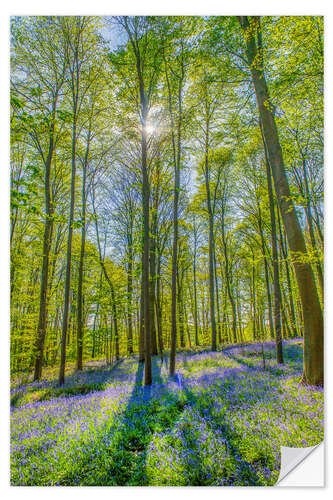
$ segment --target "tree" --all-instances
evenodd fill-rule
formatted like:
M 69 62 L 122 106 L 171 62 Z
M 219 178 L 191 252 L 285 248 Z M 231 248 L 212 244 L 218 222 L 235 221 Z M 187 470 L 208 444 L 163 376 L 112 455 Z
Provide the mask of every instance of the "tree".
M 47 320 L 47 297 L 49 277 L 49 265 L 53 228 L 54 203 L 51 190 L 52 173 L 51 169 L 59 133 L 57 125 L 57 113 L 61 90 L 64 84 L 67 62 L 64 56 L 65 44 L 61 36 L 61 29 L 58 21 L 51 18 L 42 17 L 29 20 L 26 26 L 19 26 L 20 33 L 17 37 L 15 43 L 16 56 L 22 69 L 28 74 L 24 84 L 19 77 L 12 79 L 13 90 L 19 97 L 23 97 L 27 101 L 26 111 L 20 114 L 20 120 L 23 126 L 39 154 L 44 166 L 44 192 L 45 214 L 43 242 L 43 257 L 41 273 L 41 281 L 38 326 L 35 347 L 35 356 L 34 380 L 40 380 L 42 373 L 43 359 Z
M 69 302 L 70 293 L 72 244 L 74 218 L 75 198 L 75 192 L 77 149 L 77 145 L 78 135 L 77 126 L 79 114 L 81 110 L 83 99 L 90 84 L 88 77 L 82 86 L 81 78 L 85 69 L 84 62 L 87 64 L 87 60 L 93 48 L 94 41 L 89 35 L 89 18 L 79 17 L 69 18 L 64 17 L 61 22 L 62 27 L 63 37 L 66 43 L 66 57 L 68 65 L 69 75 L 69 87 L 71 95 L 71 106 L 72 124 L 71 167 L 70 206 L 68 224 L 66 266 L 63 315 L 61 345 L 61 354 L 59 374 L 59 386 L 64 384 L 66 356 L 66 342 L 68 326 Z
M 274 115 L 275 108 L 271 102 L 263 68 L 262 39 L 259 17 L 240 16 L 240 21 L 245 39 L 247 59 L 256 95 L 263 136 L 269 163 L 272 171 L 277 198 L 288 239 L 288 243 L 293 254 L 293 261 L 302 304 L 304 321 L 304 366 L 303 381 L 312 385 L 323 385 L 323 318 L 313 273 L 311 266 L 307 259 L 307 252 L 303 234 L 297 216 L 291 197 L 288 181 L 286 176 L 280 143 Z

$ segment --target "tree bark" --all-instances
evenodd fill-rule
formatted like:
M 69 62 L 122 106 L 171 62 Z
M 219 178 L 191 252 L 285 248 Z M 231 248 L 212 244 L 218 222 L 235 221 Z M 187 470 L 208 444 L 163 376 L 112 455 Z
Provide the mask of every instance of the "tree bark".
M 75 187 L 76 165 L 76 105 L 75 107 L 72 134 L 72 157 L 71 178 L 70 201 L 70 210 L 68 226 L 67 253 L 66 251 L 66 269 L 64 293 L 64 304 L 62 328 L 61 347 L 61 353 L 59 377 L 59 384 L 60 386 L 64 384 L 66 357 L 66 340 L 68 328 L 69 300 L 70 293 L 71 273 L 72 242 L 75 202 Z
M 85 253 L 86 231 L 86 184 L 88 160 L 90 143 L 90 128 L 88 134 L 86 149 L 83 165 L 82 191 L 81 196 L 82 205 L 81 228 L 81 238 L 80 255 L 78 275 L 78 285 L 77 308 L 77 370 L 82 370 L 83 344 L 83 332 L 84 328 L 83 311 L 83 277 Z
M 212 340 L 211 347 L 212 351 L 216 351 L 217 346 L 216 341 L 216 330 L 215 307 L 215 297 L 214 274 L 214 253 L 215 249 L 214 240 L 214 216 L 211 202 L 210 183 L 209 169 L 208 154 L 208 143 L 209 123 L 207 120 L 206 127 L 205 156 L 204 164 L 205 174 L 205 180 L 207 203 L 207 207 L 209 223 L 209 282 L 210 304 L 211 327 L 212 331 Z
M 34 381 L 40 380 L 42 373 L 44 347 L 46 334 L 47 316 L 47 296 L 48 288 L 49 264 L 53 227 L 53 204 L 51 198 L 51 166 L 54 149 L 54 123 L 56 107 L 56 100 L 53 107 L 53 120 L 50 133 L 48 154 L 45 163 L 44 189 L 45 191 L 45 217 L 43 243 L 43 253 L 41 278 L 39 314 L 36 343 L 35 344 L 35 356 Z
M 129 254 L 128 257 L 127 280 L 127 316 L 128 328 L 127 351 L 130 356 L 133 354 L 133 324 L 132 317 L 133 313 L 132 309 L 133 305 L 133 264 L 134 258 L 133 251 L 132 234 L 131 232 L 129 245 L 128 250 Z
M 155 202 L 152 217 L 151 226 L 150 249 L 150 294 L 149 298 L 150 302 L 150 315 L 151 337 L 151 347 L 152 355 L 158 355 L 157 348 L 156 330 L 155 317 L 155 313 L 156 291 L 156 248 L 157 226 L 157 205 Z
M 282 341 L 281 320 L 281 294 L 279 274 L 278 249 L 277 244 L 277 237 L 273 190 L 271 175 L 271 171 L 266 151 L 265 149 L 265 159 L 267 183 L 268 188 L 270 212 L 271 228 L 272 257 L 273 259 L 273 275 L 274 297 L 274 319 L 275 333 L 276 349 L 277 363 L 281 364 L 284 362 L 283 355 Z
M 162 361 L 163 359 L 163 351 L 164 351 L 162 331 L 162 313 L 161 290 L 161 282 L 160 278 L 161 268 L 161 257 L 159 253 L 158 254 L 157 270 L 156 291 L 155 303 L 156 309 L 157 329 L 160 354 Z
M 196 244 L 195 242 L 195 247 L 193 259 L 193 275 L 194 295 L 194 313 L 195 333 L 195 343 L 197 347 L 199 345 L 198 326 L 198 314 L 197 293 L 196 272 Z
M 258 203 L 258 221 L 260 237 L 261 238 L 262 250 L 264 261 L 264 267 L 266 286 L 267 290 L 268 312 L 270 332 L 271 338 L 274 339 L 274 328 L 273 323 L 272 304 L 270 286 L 269 273 L 268 268 L 268 264 L 266 254 L 265 240 L 262 226 L 262 222 L 260 205 Z

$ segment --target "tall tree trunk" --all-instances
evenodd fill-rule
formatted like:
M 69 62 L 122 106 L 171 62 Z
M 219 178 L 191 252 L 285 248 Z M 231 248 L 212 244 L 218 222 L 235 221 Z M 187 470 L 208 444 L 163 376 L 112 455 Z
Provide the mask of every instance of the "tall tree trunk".
M 156 248 L 157 226 L 157 207 L 155 202 L 154 204 L 154 209 L 152 215 L 151 227 L 150 250 L 150 298 L 149 296 L 150 304 L 150 315 L 151 337 L 151 349 L 152 355 L 158 355 L 157 348 L 156 330 L 155 315 L 156 289 Z
M 61 345 L 61 353 L 59 377 L 59 385 L 64 385 L 66 356 L 66 342 L 68 327 L 69 301 L 70 295 L 71 271 L 72 242 L 75 200 L 75 187 L 76 165 L 76 105 L 74 105 L 74 115 L 72 131 L 72 155 L 71 178 L 70 201 L 70 210 L 68 226 L 67 253 L 66 251 L 66 272 L 65 276 L 64 299 Z
M 149 107 L 150 92 L 146 92 L 145 83 L 145 58 L 141 51 L 137 33 L 130 27 L 127 16 L 123 16 L 122 23 L 127 33 L 135 56 L 135 60 L 140 103 L 139 116 L 141 124 L 141 163 L 142 185 L 142 202 L 143 224 L 143 242 L 142 265 L 142 300 L 143 304 L 142 313 L 142 324 L 144 335 L 145 365 L 144 374 L 144 382 L 145 386 L 151 385 L 152 381 L 151 356 L 150 320 L 149 267 L 150 238 L 149 231 L 149 211 L 150 189 L 148 172 L 147 153 L 147 122 Z M 150 80 L 151 85 L 154 80 Z
M 127 351 L 130 356 L 133 354 L 133 320 L 132 322 L 133 312 L 132 310 L 133 306 L 133 263 L 134 257 L 133 253 L 132 236 L 131 241 L 129 247 L 128 265 L 127 272 L 127 316 L 128 328 Z
M 170 361 L 169 372 L 171 376 L 175 373 L 176 350 L 177 336 L 177 274 L 178 252 L 178 208 L 180 184 L 180 125 L 179 127 L 179 146 L 178 151 L 179 155 L 177 158 L 175 146 L 174 134 L 172 134 L 173 139 L 174 159 L 175 157 L 174 168 L 174 185 L 173 208 L 173 235 L 172 258 L 172 266 L 171 307 L 171 338 Z M 177 161 L 178 157 L 179 161 Z
M 261 34 L 259 18 L 255 17 L 239 16 L 240 21 L 244 34 L 248 62 L 255 90 L 262 128 L 262 133 L 267 151 L 268 160 L 272 171 L 277 198 L 286 232 L 290 249 L 293 255 L 293 262 L 302 305 L 304 322 L 304 358 L 303 381 L 312 385 L 323 385 L 323 315 L 317 291 L 313 270 L 309 262 L 303 233 L 291 198 L 288 182 L 284 166 L 283 157 L 274 116 L 274 108 L 270 99 L 263 68 Z
M 215 299 L 214 266 L 214 254 L 215 250 L 214 239 L 214 217 L 211 200 L 210 185 L 209 167 L 208 156 L 208 145 L 209 123 L 207 119 L 206 128 L 205 155 L 205 183 L 206 189 L 207 205 L 209 224 L 209 283 L 210 305 L 211 326 L 212 332 L 212 343 L 211 345 L 212 351 L 216 351 L 217 346 L 216 341 L 216 331 L 215 308 Z
M 107 277 L 111 292 L 112 307 L 113 317 L 114 328 L 115 350 L 115 358 L 117 362 L 120 359 L 119 344 L 118 318 L 117 307 L 115 292 L 114 287 L 112 281 L 108 278 Z M 105 266 L 102 267 L 105 269 Z
M 90 128 L 88 134 L 86 150 L 83 165 L 82 194 L 81 195 L 82 208 L 81 225 L 81 238 L 80 255 L 78 275 L 78 285 L 77 308 L 77 370 L 82 370 L 83 344 L 83 332 L 84 328 L 83 311 L 83 276 L 85 252 L 86 232 L 86 186 L 87 168 L 89 151 L 90 141 Z
M 187 311 L 186 304 L 184 301 L 184 315 L 186 327 L 187 334 L 189 345 L 190 350 L 192 346 L 191 339 L 190 331 L 189 327 Z
M 297 326 L 293 294 L 291 283 L 290 268 L 289 270 L 288 255 L 287 246 L 284 242 L 282 231 L 280 218 L 280 214 L 279 210 L 277 210 L 279 233 L 280 238 L 279 239 L 280 244 L 279 246 L 283 259 L 285 266 L 286 277 L 288 290 L 288 298 L 289 298 L 288 302 L 290 313 L 290 320 L 292 332 L 294 337 L 298 336 Z
M 178 210 L 180 183 L 180 169 L 181 155 L 182 133 L 183 110 L 182 109 L 182 95 L 183 83 L 185 75 L 184 62 L 182 55 L 181 58 L 180 76 L 178 80 L 177 93 L 178 118 L 176 130 L 175 126 L 174 115 L 172 103 L 172 95 L 167 63 L 164 54 L 163 55 L 165 66 L 165 73 L 168 91 L 168 106 L 171 125 L 171 137 L 174 168 L 174 185 L 173 208 L 173 235 L 172 258 L 171 303 L 171 343 L 169 369 L 170 376 L 173 376 L 175 372 L 177 336 L 177 284 L 178 244 Z M 181 41 L 181 48 L 183 51 L 183 44 Z
M 143 220 L 143 236 L 144 240 L 143 247 L 142 277 L 143 293 L 143 321 L 145 344 L 145 364 L 144 377 L 145 385 L 151 385 L 152 381 L 151 360 L 151 341 L 150 310 L 149 277 L 149 258 L 150 246 L 149 223 L 149 205 L 150 191 L 147 167 L 147 133 L 145 128 L 147 116 L 147 110 L 143 114 L 143 123 L 141 136 L 142 156 L 142 198 Z M 141 100 L 141 104 L 144 111 L 146 108 L 145 99 L 142 95 Z
M 51 198 L 51 166 L 54 148 L 54 120 L 50 130 L 49 148 L 47 158 L 45 162 L 44 191 L 45 189 L 45 217 L 43 243 L 43 253 L 41 277 L 39 315 L 37 331 L 37 336 L 35 344 L 35 356 L 34 381 L 40 380 L 42 373 L 44 347 L 46 334 L 47 316 L 47 299 L 49 268 L 49 262 L 53 229 L 53 206 Z M 53 120 L 55 117 L 55 109 L 56 103 L 55 101 L 53 111 Z
M 140 304 L 140 312 L 139 333 L 139 362 L 144 362 L 145 358 L 145 347 L 144 328 L 144 302 L 143 293 L 144 289 L 142 281 L 143 281 L 143 276 L 141 276 L 141 283 Z M 142 262 L 143 260 L 143 251 L 142 253 Z
M 222 208 L 221 226 L 222 240 L 223 247 L 225 260 L 225 275 L 227 290 L 228 295 L 232 310 L 232 323 L 233 341 L 236 345 L 237 341 L 237 337 L 236 326 L 237 326 L 236 319 L 236 310 L 235 301 L 231 289 L 230 277 L 229 264 L 229 259 L 228 255 L 227 244 L 225 235 L 224 218 L 224 208 Z
M 275 214 L 273 190 L 270 167 L 266 150 L 265 151 L 265 159 L 267 182 L 269 198 L 271 229 L 272 255 L 273 261 L 273 268 L 274 304 L 274 319 L 275 331 L 276 349 L 277 363 L 282 364 L 284 361 L 283 357 L 281 323 L 281 293 L 279 275 L 278 249 L 277 244 L 277 235 Z
M 255 283 L 256 283 L 255 263 L 254 256 L 254 252 L 252 255 L 252 288 L 253 308 L 253 340 L 256 340 L 257 338 L 256 317 L 257 317 L 256 304 L 256 287 Z
M 198 326 L 198 313 L 197 292 L 196 271 L 196 242 L 195 244 L 195 249 L 193 259 L 193 276 L 194 296 L 194 314 L 195 334 L 195 343 L 197 347 L 199 345 Z
M 110 288 L 111 298 L 111 303 L 113 318 L 114 328 L 115 350 L 116 360 L 119 360 L 119 343 L 118 320 L 117 301 L 114 286 L 106 268 L 104 260 L 104 256 L 102 255 L 102 251 L 100 239 L 99 234 L 98 224 L 95 206 L 95 195 L 93 189 L 93 198 L 92 202 L 94 215 L 95 219 L 95 227 L 99 259 L 102 271 L 108 284 Z
M 163 360 L 163 351 L 164 351 L 162 331 L 162 317 L 161 286 L 161 282 L 160 278 L 161 268 L 161 255 L 158 253 L 157 271 L 156 290 L 155 305 L 157 324 L 158 341 L 161 359 Z
M 177 266 L 177 302 L 179 331 L 180 340 L 180 344 L 181 348 L 185 348 L 184 326 L 183 302 L 182 283 L 183 279 L 179 275 L 179 266 Z
M 268 310 L 268 314 L 270 331 L 270 335 L 273 340 L 274 338 L 274 331 L 273 320 L 272 305 L 269 276 L 268 263 L 266 253 L 266 248 L 264 235 L 262 225 L 262 221 L 260 205 L 258 203 L 258 223 L 260 236 L 261 240 L 262 250 L 264 261 L 264 267 L 266 286 L 267 292 Z
M 221 344 L 222 340 L 221 335 L 221 321 L 220 312 L 219 297 L 218 282 L 218 278 L 216 260 L 216 254 L 214 250 L 214 273 L 215 277 L 216 295 L 216 306 L 217 310 L 218 328 L 218 344 Z

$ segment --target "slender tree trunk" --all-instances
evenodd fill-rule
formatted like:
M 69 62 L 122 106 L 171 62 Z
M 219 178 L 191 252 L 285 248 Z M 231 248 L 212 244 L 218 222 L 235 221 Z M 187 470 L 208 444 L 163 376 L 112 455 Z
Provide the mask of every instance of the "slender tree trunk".
M 196 267 L 196 259 L 197 249 L 196 234 L 195 237 L 194 247 L 193 264 L 193 275 L 194 297 L 194 313 L 195 335 L 195 343 L 197 347 L 199 345 L 198 326 L 198 313 L 197 292 L 197 288 Z
M 177 266 L 177 302 L 179 330 L 180 342 L 181 349 L 185 347 L 184 326 L 183 304 L 182 282 L 182 278 L 180 278 L 179 273 L 179 266 Z
M 224 219 L 224 213 L 222 212 L 221 224 L 222 234 L 222 240 L 224 252 L 225 262 L 225 274 L 227 290 L 228 295 L 232 310 L 232 323 L 233 341 L 236 345 L 237 342 L 236 323 L 236 308 L 235 303 L 231 289 L 230 277 L 229 270 L 229 261 L 227 248 L 227 244 L 225 236 Z
M 218 344 L 220 345 L 222 341 L 221 334 L 221 322 L 220 311 L 219 298 L 218 281 L 218 277 L 216 261 L 216 254 L 214 250 L 214 272 L 215 276 L 216 296 L 216 307 L 217 311 L 218 327 Z
M 314 206 L 314 210 L 315 214 L 314 220 L 317 230 L 320 240 L 322 247 L 324 243 L 323 233 L 322 232 L 320 218 L 320 214 L 317 206 L 315 204 Z
M 140 305 L 140 314 L 139 335 L 139 362 L 144 362 L 145 358 L 145 349 L 144 328 L 144 303 L 143 292 L 144 288 L 142 283 L 143 277 L 141 277 L 141 284 Z M 143 256 L 142 259 L 143 261 Z
M 288 259 L 287 245 L 284 244 L 282 231 L 280 218 L 280 214 L 279 210 L 277 210 L 279 233 L 280 238 L 279 239 L 280 244 L 279 246 L 283 259 L 285 266 L 286 277 L 288 290 L 288 296 L 289 300 L 288 303 L 290 311 L 290 319 L 292 332 L 294 337 L 298 337 L 295 309 L 293 296 L 293 292 L 291 284 L 291 279 L 289 266 Z
M 149 285 L 149 254 L 150 250 L 149 219 L 149 211 L 150 189 L 148 172 L 147 153 L 147 121 L 149 109 L 149 92 L 147 93 L 145 87 L 145 59 L 141 51 L 137 34 L 130 27 L 127 16 L 123 16 L 122 23 L 128 35 L 135 57 L 140 106 L 139 116 L 141 123 L 141 163 L 142 185 L 142 202 L 143 224 L 143 242 L 142 265 L 142 324 L 144 335 L 145 365 L 144 374 L 144 382 L 145 386 L 151 385 L 152 381 L 151 358 L 150 302 Z
M 186 327 L 187 334 L 189 345 L 190 350 L 192 346 L 191 339 L 190 331 L 189 327 L 187 311 L 186 307 L 186 303 L 184 301 L 184 315 Z
M 304 182 L 306 202 L 305 211 L 306 216 L 308 225 L 309 233 L 312 249 L 316 257 L 316 261 L 315 264 L 319 283 L 319 287 L 321 298 L 323 298 L 324 290 L 324 282 L 322 268 L 319 260 L 319 256 L 317 251 L 317 247 L 313 225 L 312 212 L 311 207 L 310 196 L 310 192 L 308 178 L 306 162 L 306 158 L 301 146 L 297 137 L 296 138 L 297 145 L 301 156 Z
M 252 270 L 252 286 L 253 306 L 253 340 L 256 340 L 257 336 L 256 319 L 257 315 L 256 306 L 256 283 L 254 255 L 253 253 Z
M 273 340 L 274 338 L 273 314 L 272 311 L 272 303 L 270 287 L 269 273 L 268 268 L 268 264 L 266 255 L 266 251 L 264 235 L 262 225 L 261 210 L 258 204 L 258 221 L 260 237 L 261 238 L 262 250 L 264 261 L 264 267 L 266 286 L 267 292 L 268 310 L 268 314 L 270 331 L 270 335 Z
M 128 249 L 129 253 L 128 257 L 127 280 L 127 314 L 128 330 L 127 351 L 129 355 L 133 355 L 133 323 L 132 319 L 133 313 L 132 309 L 133 307 L 133 263 L 134 257 L 133 253 L 132 232 L 132 228 L 131 230 L 129 247 Z
M 90 128 L 88 134 L 87 144 L 83 166 L 82 192 L 81 196 L 82 204 L 81 229 L 81 240 L 80 255 L 78 275 L 78 286 L 77 309 L 77 370 L 82 370 L 83 344 L 83 332 L 84 328 L 83 313 L 83 276 L 85 252 L 86 232 L 86 186 L 87 168 L 90 140 Z
M 111 293 L 112 306 L 113 318 L 114 328 L 115 350 L 115 356 L 117 362 L 120 358 L 119 343 L 118 320 L 118 316 L 116 299 L 115 292 L 113 284 L 109 278 L 107 278 L 110 287 Z M 105 269 L 105 266 L 102 267 Z
M 173 208 L 173 235 L 172 258 L 172 272 L 171 295 L 171 343 L 169 369 L 170 376 L 173 376 L 175 372 L 177 336 L 177 290 L 178 238 L 178 210 L 180 183 L 180 168 L 181 154 L 182 132 L 182 88 L 185 75 L 183 61 L 181 67 L 181 76 L 178 82 L 178 111 L 177 138 L 175 132 L 174 115 L 172 105 L 172 96 L 170 83 L 167 64 L 164 57 L 165 67 L 165 73 L 168 90 L 168 104 L 171 123 L 171 135 L 173 156 L 174 168 L 174 185 Z
M 215 308 L 214 266 L 214 216 L 211 202 L 210 183 L 209 175 L 208 152 L 208 143 L 209 123 L 207 119 L 206 128 L 206 134 L 205 157 L 205 181 L 207 202 L 207 206 L 209 222 L 209 282 L 210 304 L 211 327 L 212 329 L 212 351 L 216 351 L 217 346 L 216 341 L 216 331 Z
M 156 308 L 157 330 L 158 334 L 158 338 L 159 348 L 162 361 L 163 359 L 163 351 L 164 351 L 162 331 L 162 315 L 161 317 L 162 312 L 161 307 L 162 309 L 161 300 L 161 289 L 160 291 L 161 285 L 160 275 L 161 273 L 161 257 L 159 253 L 158 255 L 157 270 L 156 291 L 155 304 Z
M 74 115 L 72 133 L 72 157 L 71 178 L 70 201 L 70 210 L 68 228 L 67 250 L 66 255 L 66 269 L 64 293 L 64 305 L 61 344 L 61 353 L 59 377 L 59 385 L 64 385 L 66 356 L 66 340 L 68 328 L 69 301 L 70 295 L 71 271 L 72 242 L 75 200 L 75 187 L 76 165 L 76 105 L 74 105 Z
M 157 220 L 157 207 L 154 202 L 154 208 L 152 216 L 151 227 L 150 250 L 150 298 L 149 296 L 150 304 L 150 315 L 151 337 L 151 350 L 153 356 L 158 354 L 157 349 L 156 329 L 155 318 L 156 287 L 156 254 Z
M 177 272 L 178 254 L 177 256 L 178 248 L 178 206 L 180 182 L 180 176 L 179 165 L 175 162 L 174 172 L 175 180 L 174 184 L 173 211 L 173 236 L 172 259 L 172 288 L 171 295 L 172 293 L 171 314 L 171 339 L 170 362 L 169 372 L 171 376 L 175 373 L 176 348 L 177 336 Z
M 267 182 L 268 189 L 270 210 L 271 230 L 272 253 L 273 263 L 273 272 L 274 280 L 273 278 L 274 294 L 274 315 L 275 333 L 276 347 L 277 363 L 281 364 L 284 362 L 283 355 L 282 341 L 281 322 L 281 293 L 279 275 L 278 249 L 277 244 L 277 236 L 275 214 L 273 190 L 270 166 L 268 160 L 267 154 L 265 149 L 265 159 Z
M 45 191 L 45 217 L 43 243 L 43 253 L 41 277 L 40 300 L 38 325 L 37 332 L 37 336 L 35 344 L 35 356 L 34 381 L 40 380 L 42 374 L 43 356 L 46 333 L 47 317 L 47 295 L 48 287 L 49 265 L 50 254 L 53 229 L 53 206 L 51 198 L 51 166 L 54 148 L 54 141 L 53 137 L 54 133 L 54 123 L 51 128 L 48 155 L 45 164 L 44 189 Z M 55 103 L 54 108 L 53 117 L 55 117 Z
M 150 191 L 147 167 L 147 133 L 145 127 L 147 114 L 144 114 L 142 130 L 142 139 L 141 143 L 142 149 L 142 197 L 143 219 L 143 236 L 144 240 L 143 249 L 143 254 L 142 271 L 143 277 L 142 281 L 143 287 L 143 320 L 145 344 L 145 369 L 144 374 L 145 385 L 151 385 L 152 381 L 151 362 L 151 330 L 150 321 L 149 278 L 149 258 L 150 246 L 149 223 L 149 205 Z M 143 109 L 145 109 L 144 99 L 142 96 L 141 101 Z
M 102 252 L 99 234 L 98 223 L 96 214 L 95 203 L 95 196 L 93 190 L 93 202 L 92 202 L 95 219 L 95 227 L 99 259 L 102 271 L 108 284 L 110 288 L 111 298 L 111 303 L 113 318 L 114 328 L 115 350 L 116 360 L 119 360 L 119 343 L 118 322 L 118 318 L 117 303 L 115 291 L 113 283 L 109 275 L 105 265 L 104 258 Z

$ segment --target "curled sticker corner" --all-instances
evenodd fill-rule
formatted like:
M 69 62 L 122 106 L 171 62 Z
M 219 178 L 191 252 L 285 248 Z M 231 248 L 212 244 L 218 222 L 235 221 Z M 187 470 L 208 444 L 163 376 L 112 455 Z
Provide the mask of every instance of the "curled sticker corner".
M 317 445 L 309 447 L 297 448 L 291 447 L 281 446 L 281 460 L 280 473 L 276 485 L 277 485 L 294 469 L 322 443 L 317 444 Z

